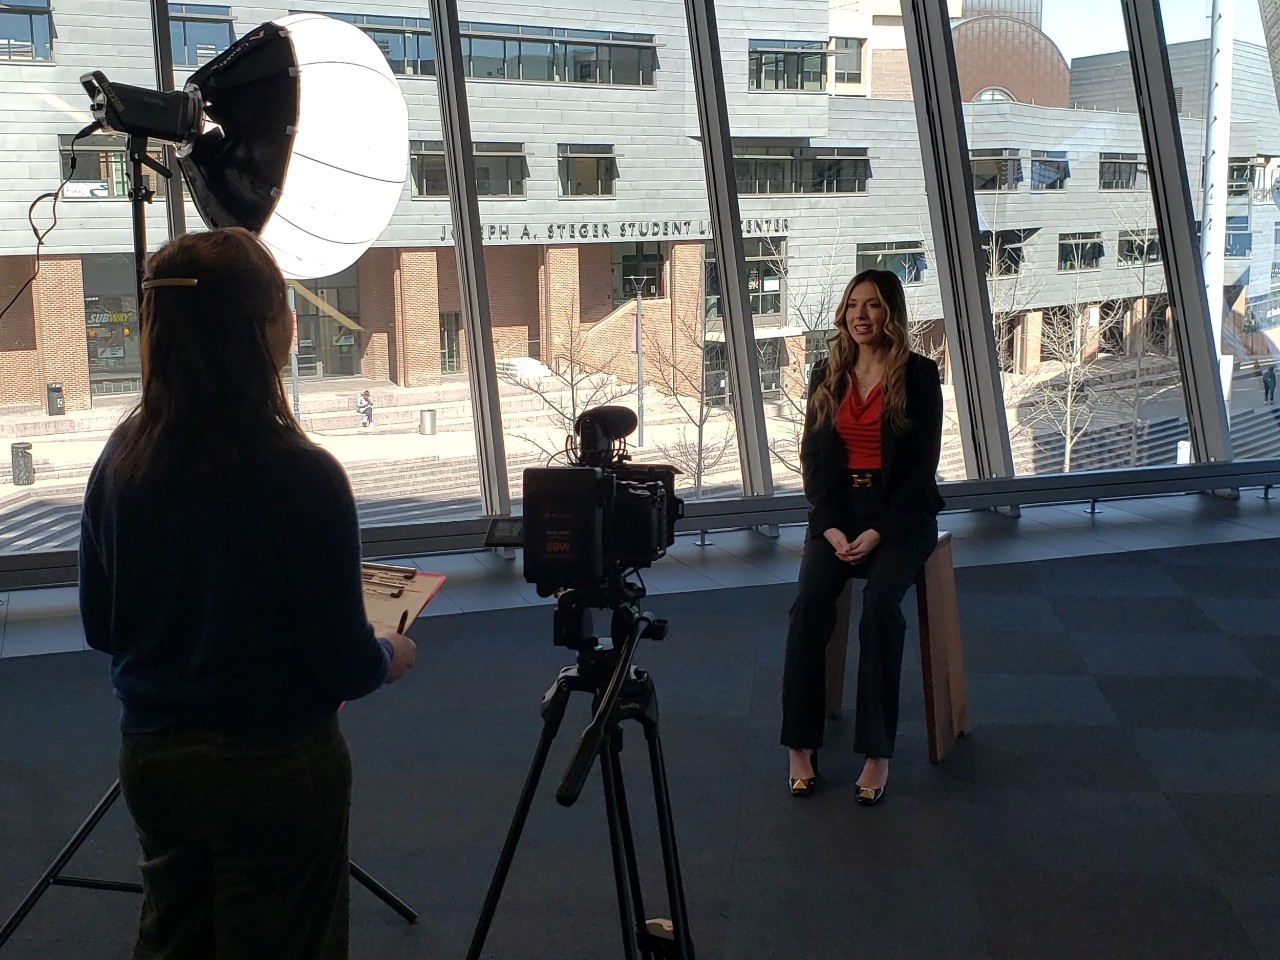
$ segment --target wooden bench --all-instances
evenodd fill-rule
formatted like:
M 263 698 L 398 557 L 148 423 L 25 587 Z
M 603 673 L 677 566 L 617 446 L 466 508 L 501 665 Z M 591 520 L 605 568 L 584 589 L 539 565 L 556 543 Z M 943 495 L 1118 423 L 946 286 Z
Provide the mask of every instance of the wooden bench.
M 929 756 L 932 763 L 940 762 L 956 739 L 971 732 L 968 709 L 961 629 L 958 614 L 952 552 L 952 535 L 948 532 L 940 532 L 935 550 L 916 579 L 920 647 Z M 827 647 L 826 684 L 826 715 L 837 718 L 842 711 L 844 679 L 854 580 L 849 580 L 837 603 L 837 620 Z

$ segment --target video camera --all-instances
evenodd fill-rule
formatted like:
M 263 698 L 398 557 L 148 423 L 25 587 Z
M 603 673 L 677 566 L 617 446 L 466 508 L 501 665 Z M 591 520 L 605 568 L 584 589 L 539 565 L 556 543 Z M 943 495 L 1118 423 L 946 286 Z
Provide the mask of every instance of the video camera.
M 573 424 L 577 441 L 567 452 L 572 465 L 527 468 L 524 472 L 524 521 L 494 521 L 486 545 L 523 545 L 525 581 L 535 584 L 540 597 L 572 589 L 581 593 L 583 605 L 605 607 L 629 599 L 622 591 L 625 572 L 647 567 L 660 558 L 674 541 L 676 521 L 683 516 L 683 502 L 675 493 L 675 476 L 679 471 L 672 465 L 630 464 L 625 439 L 637 426 L 636 414 L 626 407 L 602 406 L 586 410 Z

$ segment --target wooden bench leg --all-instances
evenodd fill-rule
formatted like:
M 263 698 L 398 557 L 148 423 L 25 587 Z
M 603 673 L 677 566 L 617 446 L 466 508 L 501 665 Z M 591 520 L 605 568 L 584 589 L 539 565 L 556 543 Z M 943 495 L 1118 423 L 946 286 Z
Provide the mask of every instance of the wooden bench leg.
M 938 763 L 949 750 L 957 737 L 969 734 L 970 726 L 963 658 L 963 649 L 956 594 L 950 534 L 940 534 L 938 545 L 916 581 L 922 670 L 930 762 Z

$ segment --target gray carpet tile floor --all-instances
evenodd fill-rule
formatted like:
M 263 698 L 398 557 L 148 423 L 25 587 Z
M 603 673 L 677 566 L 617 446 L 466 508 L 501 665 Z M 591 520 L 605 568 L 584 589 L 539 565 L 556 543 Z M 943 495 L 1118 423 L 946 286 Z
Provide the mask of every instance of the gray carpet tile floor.
M 918 650 L 908 641 L 899 743 L 886 800 L 873 810 L 855 806 L 851 718 L 830 722 L 819 793 L 804 802 L 788 797 L 778 732 L 783 630 L 794 584 L 775 582 L 650 596 L 644 605 L 671 622 L 667 641 L 642 643 L 635 661 L 652 671 L 662 708 L 662 732 L 697 956 L 706 960 L 816 957 L 1078 960 L 1277 960 L 1280 947 L 1280 539 L 1251 540 L 1104 555 L 966 566 L 957 571 L 973 730 L 940 765 L 927 762 Z M 418 620 L 419 665 L 406 681 L 346 707 L 343 722 L 356 764 L 351 856 L 423 914 L 411 927 L 357 885 L 351 896 L 353 958 L 463 957 L 540 728 L 539 700 L 571 656 L 552 644 L 551 610 L 524 604 L 500 610 L 438 614 Z M 111 782 L 118 735 L 104 658 L 89 651 L 0 660 L 0 916 L 7 915 Z M 594 775 L 575 807 L 559 807 L 551 796 L 587 717 L 586 697 L 574 695 L 489 937 L 487 956 L 525 960 L 590 960 L 621 955 L 602 793 Z M 126 956 L 139 901 L 129 894 L 53 888 L 0 956 L 82 960 Z M 649 915 L 666 914 L 643 738 L 637 726 L 626 733 L 623 758 Z M 137 848 L 121 804 L 96 829 L 70 869 L 80 875 L 133 879 Z M 914 639 L 915 603 L 904 603 Z

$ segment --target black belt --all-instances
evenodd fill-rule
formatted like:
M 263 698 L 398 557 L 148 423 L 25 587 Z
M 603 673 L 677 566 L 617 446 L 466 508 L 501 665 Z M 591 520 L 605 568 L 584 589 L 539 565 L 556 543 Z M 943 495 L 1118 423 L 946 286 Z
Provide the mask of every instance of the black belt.
M 874 470 L 850 470 L 848 473 L 851 485 L 855 488 L 861 488 L 880 487 L 882 479 L 882 471 L 878 469 Z

